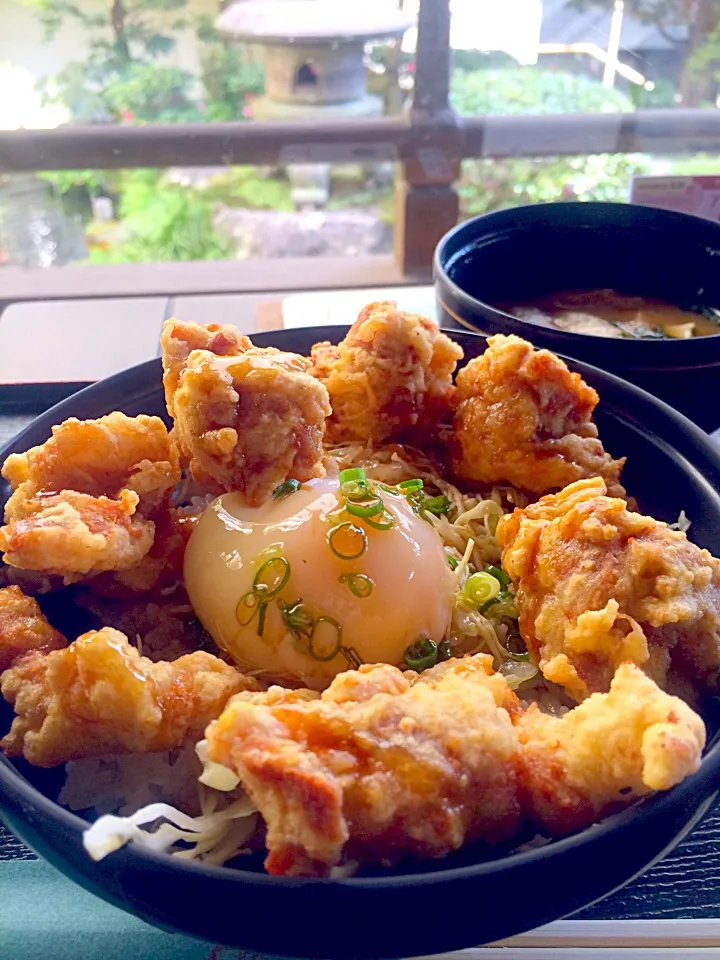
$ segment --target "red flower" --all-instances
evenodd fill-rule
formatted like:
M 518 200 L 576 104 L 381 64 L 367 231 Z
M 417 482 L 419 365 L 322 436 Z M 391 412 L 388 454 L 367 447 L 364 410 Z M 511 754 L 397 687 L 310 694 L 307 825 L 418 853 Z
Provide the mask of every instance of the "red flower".
M 134 114 L 131 111 L 127 110 L 122 112 L 122 119 L 127 122 L 132 122 L 134 118 Z

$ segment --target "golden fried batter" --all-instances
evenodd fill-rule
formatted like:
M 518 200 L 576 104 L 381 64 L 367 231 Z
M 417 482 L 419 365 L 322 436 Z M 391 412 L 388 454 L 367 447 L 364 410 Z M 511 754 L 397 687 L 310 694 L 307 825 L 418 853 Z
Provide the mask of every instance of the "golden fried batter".
M 608 694 L 597 694 L 561 718 L 545 715 L 534 705 L 524 711 L 502 675 L 492 673 L 491 658 L 483 654 L 443 663 L 419 676 L 382 663 L 339 675 L 325 692 L 272 690 L 236 695 L 206 733 L 209 760 L 232 767 L 267 824 L 268 872 L 280 875 L 323 875 L 344 859 L 392 865 L 407 854 L 429 858 L 441 857 L 473 840 L 500 842 L 513 838 L 525 819 L 554 834 L 571 833 L 655 790 L 667 789 L 697 770 L 706 736 L 702 720 L 682 701 L 663 692 L 633 664 L 622 665 Z
M 46 654 L 30 653 L 5 672 L 0 683 L 2 694 L 15 708 L 16 718 L 1 745 L 7 756 L 23 756 L 35 765 L 47 767 L 75 759 L 111 754 L 160 751 L 178 747 L 188 738 L 200 739 L 205 726 L 221 713 L 229 697 L 243 689 L 253 689 L 255 682 L 209 653 L 197 651 L 172 662 L 153 662 L 141 656 L 120 632 L 108 628 L 83 635 L 66 648 Z
M 561 684 L 578 701 L 592 691 L 607 691 L 616 668 L 625 660 L 640 665 L 659 683 L 665 686 L 671 666 L 696 684 L 716 688 L 720 679 L 720 561 L 687 540 L 685 533 L 669 529 L 666 524 L 630 511 L 624 500 L 607 496 L 604 480 L 599 478 L 582 480 L 500 520 L 496 534 L 503 551 L 503 567 L 515 583 L 520 630 L 530 652 L 548 679 Z
M 203 325 L 191 322 L 173 319 L 167 320 L 164 324 L 161 336 L 162 359 L 164 372 L 163 379 L 167 408 L 170 415 L 174 417 L 174 397 L 182 372 L 186 365 L 187 359 L 192 351 L 198 349 L 206 350 L 218 356 L 235 356 L 252 347 L 251 341 L 234 326 L 213 324 Z
M 2 476 L 10 482 L 14 492 L 6 506 L 5 521 L 24 518 L 28 511 L 28 502 L 39 496 L 56 494 L 69 490 L 97 497 L 118 498 L 124 489 L 139 494 L 139 512 L 146 515 L 162 503 L 168 492 L 179 482 L 180 472 L 177 452 L 161 419 L 144 415 L 129 417 L 118 411 L 96 420 L 81 421 L 71 418 L 52 428 L 52 436 L 48 441 L 21 454 L 11 454 L 3 465 Z
M 389 665 L 365 666 L 336 678 L 320 699 L 264 706 L 261 695 L 236 698 L 207 732 L 209 758 L 233 768 L 267 822 L 268 872 L 275 874 L 322 874 L 346 856 L 363 861 L 393 863 L 406 854 L 439 858 L 473 840 L 503 841 L 515 833 L 520 820 L 515 777 L 516 738 L 507 712 L 498 710 L 488 684 L 488 657 L 479 656 L 465 663 L 461 677 L 447 671 L 436 683 L 417 681 Z
M 198 350 L 190 354 L 174 397 L 175 430 L 182 453 L 188 458 L 193 476 L 201 484 L 211 489 L 241 492 L 250 505 L 258 506 L 268 499 L 276 487 L 289 478 L 304 481 L 324 475 L 322 446 L 326 418 L 330 412 L 327 392 L 323 385 L 309 374 L 310 360 L 272 348 L 262 349 L 252 348 L 236 357 L 217 357 L 208 351 Z
M 26 596 L 18 586 L 13 585 L 0 589 L 0 673 L 8 669 L 19 657 L 32 651 L 48 651 L 65 647 L 66 639 L 48 623 L 36 601 L 32 598 Z
M 25 503 L 26 514 L 22 519 L 10 520 L 5 527 L 0 528 L 0 548 L 7 564 L 25 569 L 39 570 L 51 575 L 63 576 L 67 584 L 83 576 L 110 570 L 120 570 L 133 567 L 145 556 L 153 543 L 154 523 L 137 516 L 138 495 L 128 490 L 122 491 L 118 500 L 93 496 L 68 490 L 57 495 L 36 497 Z
M 539 828 L 553 834 L 564 834 L 583 828 L 654 790 L 667 790 L 698 769 L 705 740 L 704 722 L 684 702 L 661 691 L 652 680 L 631 664 L 623 664 L 618 669 L 607 694 L 594 694 L 577 707 L 559 718 L 543 714 L 535 704 L 516 718 L 516 727 L 521 745 L 518 781 L 523 795 L 523 806 Z
M 155 527 L 151 516 L 159 510 L 180 477 L 178 453 L 161 419 L 142 415 L 134 418 L 115 412 L 97 420 L 82 421 L 72 418 L 53 428 L 51 439 L 23 454 L 12 454 L 5 462 L 2 473 L 14 490 L 5 507 L 6 526 L 0 529 L 0 547 L 7 565 L 63 576 L 67 582 L 109 570 L 124 570 L 136 566 L 153 545 Z
M 371 303 L 363 309 L 343 341 L 336 347 L 326 342 L 317 344 L 312 348 L 313 373 L 328 389 L 332 410 L 328 425 L 328 437 L 332 442 L 357 441 L 380 443 L 402 436 L 432 433 L 441 419 L 449 414 L 453 375 L 457 362 L 463 355 L 461 348 L 438 330 L 437 326 L 427 318 L 399 311 L 394 301 Z
M 531 344 L 516 336 L 498 335 L 488 338 L 488 346 L 483 355 L 470 361 L 457 377 L 456 408 L 452 446 L 452 464 L 455 475 L 463 480 L 484 483 L 509 483 L 535 493 L 545 493 L 586 477 L 603 476 L 613 495 L 622 496 L 625 491 L 618 481 L 625 459 L 614 460 L 605 452 L 591 417 L 599 397 L 577 374 L 569 371 L 564 362 L 547 350 L 534 350 Z

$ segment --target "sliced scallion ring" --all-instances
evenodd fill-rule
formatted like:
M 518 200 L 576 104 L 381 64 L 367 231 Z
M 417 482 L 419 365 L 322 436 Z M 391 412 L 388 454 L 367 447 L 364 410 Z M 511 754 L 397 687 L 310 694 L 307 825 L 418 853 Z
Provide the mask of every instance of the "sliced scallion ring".
M 462 597 L 466 600 L 471 602 L 475 607 L 479 609 L 489 602 L 495 600 L 500 592 L 500 581 L 487 572 L 478 572 L 471 575 L 465 583 L 461 592 Z
M 374 499 L 363 503 L 359 503 L 348 500 L 345 506 L 348 514 L 365 519 L 376 516 L 384 510 L 384 505 L 381 498 L 375 497 Z
M 300 600 L 292 604 L 282 604 L 281 609 L 281 613 L 283 621 L 288 629 L 297 636 L 309 636 L 314 625 L 315 620 L 310 608 Z M 283 601 L 278 601 L 279 605 Z
M 368 545 L 367 536 L 364 530 L 350 521 L 346 521 L 332 528 L 327 535 L 328 544 L 338 558 L 350 560 L 356 559 L 364 554 Z
M 263 635 L 265 623 L 267 607 L 267 601 L 259 602 L 258 611 L 258 616 L 257 633 L 261 638 Z
M 419 504 L 423 510 L 436 516 L 441 516 L 448 513 L 452 508 L 452 502 L 444 495 L 434 497 L 426 498 Z
M 258 570 L 253 581 L 252 589 L 254 593 L 264 600 L 277 595 L 285 586 L 289 579 L 291 570 L 289 561 L 283 557 L 276 556 L 265 561 Z
M 347 482 L 353 481 L 366 480 L 367 478 L 366 471 L 362 468 L 349 468 L 339 472 L 338 480 L 341 485 Z
M 409 668 L 420 672 L 433 666 L 438 662 L 438 646 L 433 640 L 427 637 L 422 637 L 406 649 L 404 655 L 404 662 Z
M 342 574 L 339 578 L 339 583 L 345 583 L 356 597 L 361 598 L 366 598 L 370 596 L 375 585 L 373 580 L 369 577 L 363 574 L 358 574 L 353 573 L 349 574 Z
M 504 588 L 510 585 L 511 581 L 510 577 L 499 567 L 494 565 L 488 565 L 485 569 L 485 571 L 498 580 Z
M 322 616 L 315 621 L 309 639 L 309 654 L 316 660 L 320 662 L 329 662 L 337 656 L 342 646 L 342 629 L 339 623 L 331 618 Z
M 250 591 L 241 598 L 236 606 L 235 615 L 236 619 L 241 626 L 247 626 L 253 619 L 257 613 L 258 603 L 258 598 L 254 592 Z
M 272 494 L 272 500 L 279 500 L 295 492 L 300 489 L 301 483 L 295 479 L 288 479 L 283 483 L 276 487 Z
M 385 508 L 381 512 L 371 517 L 366 517 L 364 522 L 375 529 L 383 531 L 392 529 L 395 525 L 396 521 L 394 516 Z
M 423 489 L 424 485 L 423 480 L 419 478 L 403 481 L 398 484 L 398 488 L 404 492 L 407 493 L 418 491 Z

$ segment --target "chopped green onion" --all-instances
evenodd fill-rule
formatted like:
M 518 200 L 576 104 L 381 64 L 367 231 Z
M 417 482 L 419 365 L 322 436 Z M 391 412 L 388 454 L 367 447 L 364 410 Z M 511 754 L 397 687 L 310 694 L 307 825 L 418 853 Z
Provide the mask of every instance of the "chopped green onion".
M 398 484 L 399 489 L 406 493 L 422 490 L 424 486 L 423 480 L 418 478 L 414 479 L 403 481 Z
M 349 588 L 354 595 L 360 598 L 366 598 L 370 596 L 375 585 L 373 580 L 364 574 L 342 574 L 339 578 L 339 583 L 346 583 Z
M 241 598 L 236 606 L 235 615 L 236 619 L 241 626 L 247 626 L 253 619 L 257 611 L 259 601 L 255 593 L 251 590 Z
M 375 516 L 383 511 L 384 507 L 383 501 L 378 497 L 368 503 L 362 504 L 350 501 L 346 503 L 345 508 L 349 514 L 366 519 Z
M 258 607 L 258 619 L 257 632 L 258 636 L 263 636 L 267 607 L 267 601 L 260 603 Z
M 516 662 L 530 662 L 530 656 L 529 652 L 524 652 L 522 653 L 510 653 L 510 659 Z
M 283 557 L 272 557 L 264 562 L 257 572 L 253 581 L 253 592 L 264 599 L 276 596 L 287 584 L 290 574 L 290 562 Z M 264 576 L 268 580 L 262 580 Z
M 500 592 L 500 582 L 494 577 L 488 573 L 484 572 L 479 572 L 471 575 L 465 583 L 461 592 L 463 599 L 470 601 L 476 608 L 480 608 L 497 597 Z
M 278 603 L 280 607 L 283 621 L 290 631 L 296 635 L 301 636 L 309 636 L 314 624 L 314 617 L 310 609 L 300 599 L 293 604 L 285 604 L 279 600 Z
M 453 556 L 448 556 L 447 559 L 450 567 L 453 571 L 458 567 L 459 563 L 458 559 Z
M 435 665 L 438 660 L 438 647 L 432 639 L 425 637 L 418 640 L 406 649 L 404 655 L 404 661 L 408 667 L 419 672 Z
M 365 480 L 367 479 L 366 471 L 362 468 L 350 468 L 340 471 L 338 478 L 339 482 L 341 485 L 347 482 Z
M 375 529 L 384 531 L 392 529 L 395 525 L 396 521 L 394 516 L 385 508 L 383 508 L 382 512 L 372 517 L 366 517 L 365 522 L 370 526 Z
M 361 501 L 374 498 L 375 495 L 365 480 L 358 481 L 349 481 L 341 485 L 340 489 L 340 493 L 348 499 L 354 501 Z
M 445 661 L 452 658 L 453 654 L 451 649 L 449 639 L 444 639 L 438 646 L 438 661 Z
M 364 530 L 349 521 L 346 521 L 331 529 L 327 535 L 327 542 L 338 558 L 350 560 L 359 558 L 366 550 L 368 545 L 367 536 Z
M 392 486 L 379 482 L 378 481 L 377 486 L 383 491 L 391 494 L 396 496 L 400 495 L 400 492 L 396 486 Z
M 289 479 L 275 488 L 272 494 L 272 500 L 279 500 L 295 492 L 300 489 L 301 483 L 295 479 Z
M 424 499 L 421 504 L 421 508 L 430 513 L 436 516 L 440 516 L 448 513 L 452 508 L 452 503 L 447 496 L 443 495 Z
M 494 565 L 490 565 L 485 568 L 485 572 L 496 578 L 504 588 L 510 585 L 511 581 L 510 577 L 499 567 Z
M 334 659 L 338 654 L 342 646 L 342 628 L 337 622 L 331 618 L 322 616 L 318 618 L 315 622 L 309 638 L 309 653 L 316 660 L 322 662 L 328 662 Z M 331 644 L 323 644 L 320 637 L 317 636 L 319 630 L 323 624 L 328 624 L 334 634 L 334 638 Z

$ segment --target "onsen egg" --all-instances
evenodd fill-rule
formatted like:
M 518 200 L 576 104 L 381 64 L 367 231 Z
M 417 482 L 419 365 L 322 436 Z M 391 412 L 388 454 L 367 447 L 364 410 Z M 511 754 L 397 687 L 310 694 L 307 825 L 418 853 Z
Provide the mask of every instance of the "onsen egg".
M 290 495 L 257 508 L 248 507 L 239 493 L 221 495 L 205 510 L 187 546 L 184 569 L 186 587 L 194 610 L 215 641 L 231 655 L 239 666 L 277 680 L 291 680 L 320 689 L 339 672 L 365 663 L 385 662 L 401 665 L 407 647 L 423 636 L 440 643 L 448 627 L 452 614 L 454 583 L 440 537 L 432 525 L 416 515 L 405 496 L 381 491 L 386 510 L 396 521 L 390 529 L 376 529 L 364 520 L 339 514 L 338 479 L 326 478 L 307 482 Z M 340 523 L 351 521 L 363 534 L 345 528 L 334 534 Z

